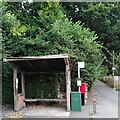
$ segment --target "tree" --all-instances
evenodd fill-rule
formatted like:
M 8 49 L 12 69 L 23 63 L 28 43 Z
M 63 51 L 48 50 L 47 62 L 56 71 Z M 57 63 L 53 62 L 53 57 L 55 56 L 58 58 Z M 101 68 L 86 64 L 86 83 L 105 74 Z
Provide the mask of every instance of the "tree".
M 95 31 L 98 36 L 97 42 L 98 41 L 99 41 L 104 44 L 105 48 L 111 41 L 110 37 L 112 37 L 112 35 L 108 33 L 114 25 L 118 23 L 119 19 L 119 3 L 108 3 L 110 2 L 103 3 L 99 2 L 101 3 L 61 3 L 64 8 L 65 8 L 67 16 L 73 20 L 75 22 L 79 21 L 79 20 L 83 22 L 85 27 L 89 27 L 92 31 Z M 109 40 L 110 38 L 110 42 Z
M 75 90 L 76 88 L 75 80 L 77 76 L 77 62 L 80 61 L 85 61 L 86 65 L 86 68 L 82 75 L 84 78 L 84 82 L 85 80 L 88 84 L 90 89 L 93 83 L 96 79 L 98 79 L 102 72 L 100 71 L 104 68 L 101 65 L 100 61 L 104 60 L 104 55 L 101 50 L 102 49 L 102 45 L 96 42 L 97 36 L 97 35 L 88 28 L 85 28 L 83 24 L 79 21 L 79 22 L 74 23 L 65 16 L 64 11 L 64 10 L 58 2 L 50 3 L 52 2 L 46 2 L 44 3 L 5 3 L 4 7 L 3 18 L 3 52 L 5 56 L 33 56 L 40 55 L 57 54 L 66 53 L 70 55 L 72 59 L 72 90 Z M 15 21 L 12 24 L 11 21 Z M 60 77 L 63 77 L 62 73 Z M 25 16 L 27 17 L 22 17 Z
M 112 62 L 112 51 L 115 51 L 115 54 L 118 55 L 119 53 L 120 45 L 119 47 L 120 42 L 119 37 L 119 31 L 120 21 L 119 23 L 120 15 L 119 13 L 120 9 L 120 3 L 111 3 L 107 2 L 101 3 L 102 2 L 98 3 L 64 3 L 64 2 L 60 4 L 64 7 L 65 11 L 66 9 L 66 14 L 73 22 L 82 21 L 85 27 L 89 27 L 91 31 L 92 30 L 95 31 L 95 32 L 98 36 L 99 37 L 95 40 L 99 43 L 102 43 L 104 47 L 103 48 L 102 50 L 105 55 L 106 55 L 107 59 L 107 61 L 103 61 L 104 65 L 107 65 L 108 68 L 111 69 L 111 65 L 113 64 L 109 64 Z M 117 62 L 119 62 L 118 60 Z

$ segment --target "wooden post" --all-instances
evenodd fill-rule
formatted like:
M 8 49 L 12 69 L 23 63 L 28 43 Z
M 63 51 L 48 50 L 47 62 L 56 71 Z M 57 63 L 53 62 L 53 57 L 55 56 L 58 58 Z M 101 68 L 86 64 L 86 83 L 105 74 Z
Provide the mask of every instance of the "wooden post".
M 66 66 L 66 90 L 67 104 L 67 111 L 70 112 L 70 98 L 71 86 L 71 82 L 70 69 L 70 65 L 68 63 Z
M 21 74 L 21 80 L 22 84 L 21 82 L 22 86 L 22 91 L 23 99 L 25 100 L 25 79 L 23 71 Z M 25 102 L 24 103 L 24 108 L 26 106 Z
M 17 103 L 18 93 L 18 89 L 16 87 L 17 82 L 16 84 L 17 74 L 17 68 L 15 66 L 13 69 L 13 84 L 14 96 L 14 109 L 16 112 L 17 108 Z

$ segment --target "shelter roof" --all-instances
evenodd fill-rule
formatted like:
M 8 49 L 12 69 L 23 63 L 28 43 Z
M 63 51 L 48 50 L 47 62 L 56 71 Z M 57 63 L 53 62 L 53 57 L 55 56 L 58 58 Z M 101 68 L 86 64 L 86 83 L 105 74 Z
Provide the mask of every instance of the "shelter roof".
M 18 67 L 21 71 L 28 73 L 41 73 L 52 72 L 56 72 L 65 71 L 65 68 L 66 64 L 70 64 L 69 63 L 70 58 L 69 55 L 65 54 L 58 54 L 60 55 L 55 55 L 39 56 L 29 56 L 15 57 L 11 57 L 4 59 L 4 61 L 9 63 L 14 66 Z

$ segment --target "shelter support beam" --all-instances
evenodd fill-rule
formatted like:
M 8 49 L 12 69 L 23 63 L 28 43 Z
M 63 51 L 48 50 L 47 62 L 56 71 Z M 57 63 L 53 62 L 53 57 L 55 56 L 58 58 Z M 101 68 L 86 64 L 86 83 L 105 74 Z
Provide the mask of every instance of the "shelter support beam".
M 23 99 L 25 100 L 25 79 L 23 71 L 21 74 L 21 80 L 22 84 L 21 82 L 22 86 L 22 91 Z M 25 102 L 24 103 L 24 108 L 26 106 Z
M 21 81 L 22 89 L 22 93 L 18 94 L 18 85 L 19 81 L 17 77 L 17 70 L 18 72 L 17 67 L 14 67 L 13 70 L 13 83 L 14 97 L 14 110 L 16 111 L 20 110 L 25 107 L 25 101 L 24 103 L 25 95 L 24 82 L 24 75 L 25 74 L 21 73 Z
M 17 68 L 15 66 L 13 69 L 13 83 L 14 97 L 14 110 L 17 111 L 17 105 L 16 107 L 18 94 L 17 83 Z
M 71 77 L 70 73 L 71 75 L 70 69 L 70 65 L 68 63 L 66 66 L 66 91 L 67 105 L 67 111 L 70 112 L 70 99 L 71 85 Z

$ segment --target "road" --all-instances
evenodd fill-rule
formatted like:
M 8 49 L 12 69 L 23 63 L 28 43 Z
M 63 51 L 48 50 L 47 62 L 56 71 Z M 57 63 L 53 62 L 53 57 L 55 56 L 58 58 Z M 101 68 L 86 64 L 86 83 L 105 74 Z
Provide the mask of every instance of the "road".
M 95 90 L 98 96 L 97 97 L 97 102 L 98 104 L 97 103 L 98 116 L 96 113 L 96 117 L 98 117 L 102 116 L 106 118 L 107 117 L 111 118 L 115 118 L 118 117 L 118 91 L 115 91 L 101 82 L 99 81 L 98 80 L 95 84 L 94 88 L 94 92 Z
M 118 91 L 115 91 L 100 81 L 96 81 L 91 92 L 89 96 L 88 103 L 86 106 L 82 107 L 82 111 L 77 113 L 76 112 L 72 112 L 70 113 L 70 117 L 75 118 L 89 118 L 92 116 L 88 115 L 92 112 L 93 107 L 92 102 L 94 97 L 94 93 L 98 94 L 97 95 L 97 101 L 96 110 L 96 114 L 94 114 L 94 116 L 91 117 L 97 118 L 118 118 Z

